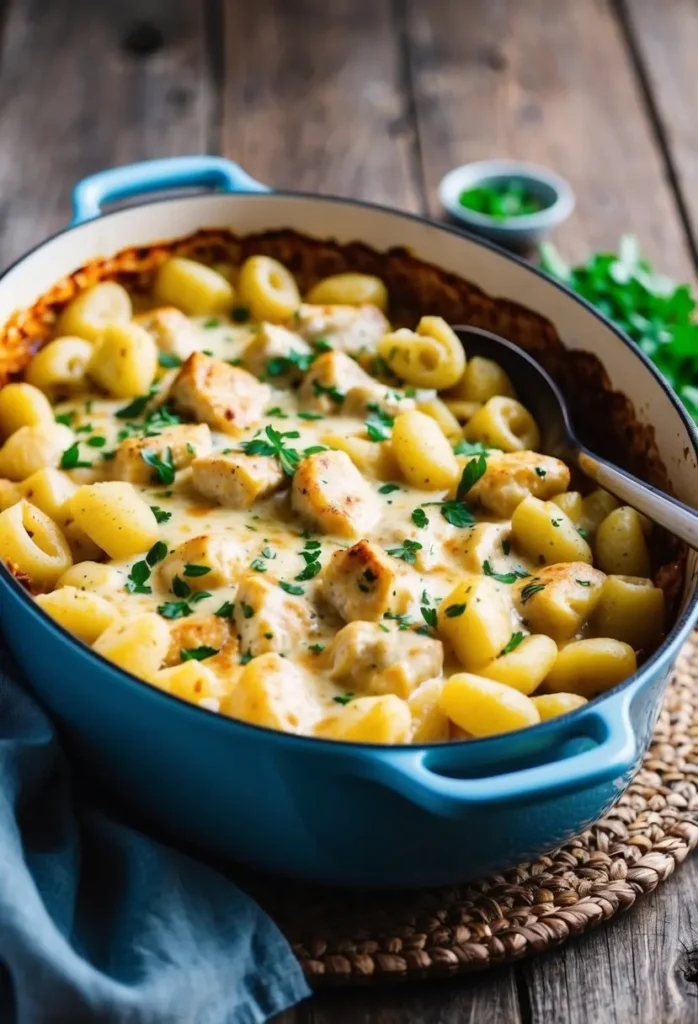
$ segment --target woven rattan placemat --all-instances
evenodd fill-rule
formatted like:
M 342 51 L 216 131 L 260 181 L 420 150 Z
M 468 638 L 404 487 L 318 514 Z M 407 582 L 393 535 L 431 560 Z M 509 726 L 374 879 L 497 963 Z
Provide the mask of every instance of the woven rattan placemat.
M 251 887 L 288 937 L 311 985 L 357 984 L 380 980 L 453 975 L 517 959 L 529 953 L 545 951 L 627 909 L 671 874 L 698 842 L 698 688 L 692 684 L 698 673 L 698 632 L 681 652 L 645 762 L 624 796 L 594 827 L 534 863 L 527 863 L 476 884 L 411 892 L 363 892 L 334 890 L 295 883 L 256 883 Z

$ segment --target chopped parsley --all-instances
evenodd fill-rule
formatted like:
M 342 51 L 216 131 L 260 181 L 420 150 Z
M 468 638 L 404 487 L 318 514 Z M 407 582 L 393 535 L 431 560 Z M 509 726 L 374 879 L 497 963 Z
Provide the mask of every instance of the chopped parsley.
M 91 468 L 92 462 L 81 460 L 79 454 L 79 443 L 75 442 L 62 453 L 60 464 L 61 468 L 67 470 L 78 468 Z
M 369 413 L 366 422 L 366 428 L 369 439 L 374 442 L 381 442 L 387 440 L 391 437 L 391 431 L 394 424 L 394 418 L 388 415 L 380 406 L 375 403 L 369 403 L 368 407 Z
M 411 514 L 411 518 L 414 525 L 420 528 L 426 528 L 429 524 L 429 520 L 423 509 L 418 507 L 413 510 Z
M 261 554 L 263 558 L 271 560 L 276 559 L 276 555 L 267 544 L 262 549 Z
M 318 412 L 310 411 L 300 411 L 297 413 L 297 417 L 303 420 L 309 421 L 313 421 L 320 420 L 325 418 L 323 414 Z
M 322 384 L 317 380 L 313 380 L 312 383 L 313 392 L 317 396 L 327 395 L 330 400 L 336 404 L 341 405 L 344 401 L 346 395 L 333 386 L 326 386 Z
M 318 338 L 311 341 L 311 345 L 315 348 L 318 353 L 322 353 L 332 351 L 333 347 L 326 339 L 322 338 Z
M 399 630 L 409 630 L 414 624 L 409 619 L 407 615 L 397 614 L 390 611 L 386 611 L 383 616 L 384 619 L 397 622 Z
M 393 483 L 387 483 L 378 488 L 378 492 L 381 494 L 390 494 L 395 492 L 401 490 L 400 485 Z
M 161 367 L 168 369 L 181 367 L 182 363 L 181 358 L 174 354 L 165 352 L 160 352 L 158 358 L 158 362 Z
M 536 475 L 537 475 L 541 478 L 545 478 L 547 474 L 547 472 L 544 468 L 540 467 L 536 467 L 535 470 Z
M 254 657 L 249 649 L 239 657 L 239 663 L 244 666 L 248 664 Z
M 321 569 L 321 565 L 319 561 L 313 561 L 307 563 L 304 569 L 293 578 L 297 581 L 307 581 L 312 579 L 320 573 Z
M 437 626 L 437 613 L 436 609 L 422 606 L 420 609 L 421 614 L 427 626 L 435 629 Z
M 308 650 L 314 654 L 318 654 L 322 653 L 325 649 L 325 644 L 316 643 L 308 646 Z
M 387 554 L 391 556 L 402 560 L 409 564 L 415 564 L 416 558 L 416 552 L 422 549 L 422 545 L 415 541 L 405 539 L 400 547 L 387 550 Z
M 530 576 L 530 573 L 522 569 L 517 569 L 507 573 L 496 573 L 493 569 L 489 560 L 485 560 L 483 564 L 483 570 L 485 575 L 490 577 L 503 584 L 514 584 L 518 579 L 522 579 Z
M 321 552 L 321 544 L 319 541 L 307 540 L 303 550 L 300 552 L 300 556 L 304 559 L 306 563 L 305 567 L 294 579 L 300 582 L 310 580 L 317 576 L 321 570 L 321 565 L 319 560 Z
M 183 572 L 183 575 L 187 577 L 200 577 L 207 574 L 212 570 L 209 566 L 197 564 L 185 564 Z
M 233 616 L 234 608 L 234 604 L 229 601 L 225 601 L 213 614 L 218 617 L 225 618 L 230 618 Z
M 557 528 L 561 525 L 562 521 L 561 519 L 551 519 L 550 521 L 552 526 L 556 528 Z
M 490 449 L 479 442 L 472 443 L 462 439 L 457 444 L 454 449 L 454 453 L 457 455 L 487 455 Z
M 449 500 L 451 501 L 425 503 L 429 506 L 439 507 L 443 518 L 451 525 L 455 527 L 463 528 L 471 526 L 475 523 L 474 515 L 467 505 L 457 500 Z
M 502 542 L 502 549 L 505 556 L 509 555 L 511 549 L 511 545 L 509 540 L 504 539 Z
M 259 437 L 242 443 L 240 447 L 245 454 L 269 456 L 278 458 L 282 469 L 286 475 L 293 476 L 301 460 L 301 455 L 297 450 L 286 447 L 285 441 L 298 439 L 301 435 L 296 431 L 279 432 L 272 425 L 267 425 L 265 429 L 266 439 Z
M 191 592 L 190 586 L 177 575 L 174 575 L 171 587 L 172 591 L 177 597 L 184 598 L 188 597 Z
M 487 469 L 487 456 L 482 453 L 469 461 L 465 466 L 458 486 L 456 498 L 460 502 L 464 501 L 465 497 L 471 489 L 485 473 Z
M 90 446 L 98 448 L 106 446 L 106 437 L 99 435 L 95 435 L 89 438 L 88 438 L 86 443 Z
M 71 411 L 64 413 L 55 415 L 55 421 L 60 424 L 65 425 L 70 427 L 76 415 L 75 411 Z
M 210 318 L 204 321 L 202 325 L 204 329 L 211 329 L 216 328 L 220 326 L 220 320 L 217 318 Z
M 449 618 L 453 618 L 458 617 L 462 615 L 466 609 L 466 603 L 458 603 L 457 604 L 449 605 L 445 610 L 445 616 Z
M 135 419 L 142 415 L 151 399 L 157 392 L 157 387 L 151 387 L 147 394 L 139 396 L 126 406 L 116 411 L 114 415 L 119 419 Z
M 351 702 L 355 697 L 355 693 L 348 692 L 343 695 L 337 696 L 333 698 L 334 702 L 344 706 Z
M 254 558 L 250 564 L 251 569 L 257 572 L 263 573 L 267 571 L 267 567 L 264 561 L 260 558 Z
M 159 524 L 169 521 L 172 515 L 172 513 L 164 510 L 157 506 L 149 506 L 154 515 L 157 522 Z
M 304 588 L 285 581 L 279 581 L 279 586 L 287 593 L 294 596 L 300 596 L 304 594 Z
M 154 470 L 153 481 L 168 485 L 173 483 L 175 479 L 175 467 L 173 461 L 171 448 L 167 447 L 161 454 L 147 449 L 141 450 L 141 459 Z
M 267 362 L 265 369 L 266 375 L 272 378 L 282 376 L 293 370 L 298 370 L 303 373 L 307 372 L 313 362 L 317 357 L 315 353 L 306 353 L 290 351 L 286 355 L 274 357 Z
M 133 564 L 125 585 L 125 589 L 130 593 L 139 594 L 152 594 L 152 588 L 147 583 L 151 574 L 151 568 L 147 561 L 139 561 Z
M 524 638 L 524 632 L 515 632 L 497 657 L 501 657 L 510 653 L 516 649 L 520 645 Z
M 242 612 L 244 618 L 247 620 L 253 617 L 255 613 L 255 609 L 250 605 L 244 602 L 240 602 L 240 608 Z
M 192 614 L 192 610 L 188 603 L 183 601 L 168 601 L 157 607 L 157 612 L 163 617 L 170 620 L 186 617 Z
M 168 553 L 167 544 L 162 541 L 157 541 L 148 552 L 146 556 L 147 564 L 151 567 L 164 559 Z
M 523 605 L 536 594 L 544 590 L 546 585 L 542 583 L 538 583 L 534 581 L 523 587 L 521 591 L 521 599 Z
M 219 653 L 219 649 L 209 646 L 203 645 L 198 647 L 189 649 L 180 649 L 180 655 L 182 662 L 193 660 L 201 661 Z
M 289 418 L 288 413 L 281 408 L 276 406 L 266 410 L 265 415 L 274 417 L 279 418 Z
M 243 323 L 250 319 L 250 308 L 243 306 L 235 306 L 231 312 L 231 318 L 236 323 Z
M 592 585 L 592 581 L 590 580 L 575 579 L 575 582 L 579 585 L 583 587 L 591 587 Z

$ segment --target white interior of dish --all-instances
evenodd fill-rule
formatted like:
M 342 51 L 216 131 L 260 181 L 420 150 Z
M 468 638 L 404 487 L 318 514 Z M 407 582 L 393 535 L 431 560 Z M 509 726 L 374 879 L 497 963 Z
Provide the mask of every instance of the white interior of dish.
M 226 227 L 240 234 L 287 228 L 341 243 L 360 241 L 380 251 L 404 245 L 416 256 L 479 285 L 491 296 L 513 300 L 545 316 L 554 324 L 566 348 L 594 352 L 603 363 L 613 386 L 633 400 L 639 420 L 654 426 L 658 447 L 676 495 L 693 507 L 698 507 L 698 458 L 693 435 L 660 381 L 626 343 L 579 301 L 546 278 L 497 251 L 457 233 L 397 212 L 341 200 L 274 193 L 255 195 L 213 194 L 167 200 L 123 209 L 52 238 L 14 265 L 0 281 L 0 324 L 16 310 L 31 305 L 58 280 L 94 258 L 110 256 L 127 247 L 142 246 L 187 235 L 203 228 Z M 684 603 L 692 596 L 696 586 L 697 557 L 694 551 L 689 557 Z

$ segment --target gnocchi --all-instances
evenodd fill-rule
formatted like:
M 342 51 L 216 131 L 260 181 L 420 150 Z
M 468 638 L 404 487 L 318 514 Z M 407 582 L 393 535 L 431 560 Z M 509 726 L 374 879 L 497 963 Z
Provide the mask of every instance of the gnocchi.
M 378 277 L 349 270 L 314 281 L 265 254 L 253 253 L 243 261 L 209 264 L 162 252 L 152 278 L 140 274 L 134 293 L 109 280 L 79 291 L 58 315 L 53 332 L 19 377 L 0 389 L 0 556 L 53 620 L 115 665 L 163 693 L 249 725 L 341 742 L 419 744 L 461 741 L 519 729 L 571 712 L 625 679 L 662 640 L 668 619 L 663 591 L 652 582 L 651 524 L 601 490 L 570 490 L 571 470 L 559 459 L 539 453 L 540 429 L 504 370 L 490 358 L 467 357 L 454 329 L 437 314 L 390 326 L 387 285 Z
M 385 335 L 378 344 L 378 351 L 380 355 L 399 378 L 416 387 L 441 389 L 450 387 L 457 382 L 465 370 L 466 360 L 463 347 L 458 337 L 449 325 L 441 317 L 427 316 L 421 319 L 415 331 L 403 328 Z
M 94 285 L 79 293 L 65 308 L 58 319 L 55 332 L 57 336 L 76 336 L 91 342 L 96 342 L 109 323 L 126 323 L 132 317 L 132 303 L 128 292 L 118 283 L 106 281 Z

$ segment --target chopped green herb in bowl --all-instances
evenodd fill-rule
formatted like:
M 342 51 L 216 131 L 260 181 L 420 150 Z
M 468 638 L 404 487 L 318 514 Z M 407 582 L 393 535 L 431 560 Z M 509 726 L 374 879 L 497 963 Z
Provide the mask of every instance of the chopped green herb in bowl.
M 460 205 L 465 208 L 488 216 L 498 221 L 503 221 L 513 217 L 519 217 L 537 213 L 548 205 L 527 189 L 521 180 L 504 180 L 500 182 L 471 187 L 462 191 L 458 198 Z
M 544 167 L 518 160 L 493 159 L 464 164 L 449 171 L 439 183 L 439 197 L 444 208 L 452 218 L 466 226 L 469 230 L 516 251 L 523 251 L 536 245 L 552 230 L 568 217 L 574 207 L 574 196 L 568 183 L 558 175 Z

